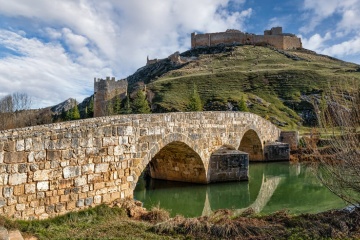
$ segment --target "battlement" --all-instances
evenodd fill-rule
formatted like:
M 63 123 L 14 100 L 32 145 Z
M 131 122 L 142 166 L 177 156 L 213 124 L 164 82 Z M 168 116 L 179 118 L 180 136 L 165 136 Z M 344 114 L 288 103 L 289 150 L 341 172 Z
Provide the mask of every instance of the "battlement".
M 127 94 L 127 91 L 128 83 L 126 79 L 120 80 L 115 80 L 115 77 L 109 78 L 111 77 L 106 77 L 106 79 L 96 78 L 94 78 L 94 117 L 105 116 L 106 114 L 106 110 L 107 102 L 119 95 L 121 99 L 125 98 Z
M 191 34 L 191 47 L 193 48 L 201 46 L 212 46 L 220 44 L 241 44 L 246 45 L 267 44 L 275 47 L 282 50 L 302 48 L 302 44 L 301 39 L 294 34 L 288 33 L 283 33 L 282 27 L 274 27 L 269 30 L 264 30 L 264 35 L 258 35 L 250 33 L 245 33 L 239 30 L 229 29 L 224 32 L 210 33 L 199 34 L 195 33 L 195 32 Z

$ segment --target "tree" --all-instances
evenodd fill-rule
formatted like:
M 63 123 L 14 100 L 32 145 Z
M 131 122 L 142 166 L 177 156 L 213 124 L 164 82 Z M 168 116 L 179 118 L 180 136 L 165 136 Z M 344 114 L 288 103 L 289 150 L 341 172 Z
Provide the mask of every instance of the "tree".
M 129 95 L 127 95 L 125 99 L 124 106 L 123 110 L 122 108 L 122 113 L 125 114 L 131 114 L 132 112 L 130 101 Z
M 75 100 L 75 106 L 73 107 L 72 114 L 72 120 L 76 120 L 80 119 L 80 114 L 77 103 Z
M 5 129 L 24 127 L 29 125 L 35 119 L 31 119 L 31 115 L 29 111 L 23 111 L 25 110 L 29 110 L 31 106 L 31 98 L 25 93 L 17 93 L 10 94 L 0 99 L 0 120 L 1 124 L 0 129 L 4 130 Z
M 139 90 L 136 94 L 136 95 L 133 102 L 132 107 L 134 113 L 151 113 L 151 110 L 147 101 L 146 98 L 145 93 L 144 95 L 143 91 Z
M 113 109 L 113 113 L 116 114 L 116 115 L 121 113 L 121 100 L 120 96 L 117 92 L 116 90 L 116 95 L 114 101 Z
M 312 148 L 315 156 L 319 161 L 316 166 L 318 170 L 317 174 L 325 186 L 338 196 L 347 202 L 360 208 L 360 131 L 360 96 L 359 87 L 356 88 L 350 100 L 344 99 L 338 99 L 334 96 L 330 96 L 330 101 L 323 113 L 318 112 L 321 126 L 325 131 L 322 133 L 328 134 L 328 146 L 320 148 L 310 142 L 308 146 Z M 348 104 L 347 108 L 339 108 L 339 102 Z M 333 128 L 337 128 L 338 134 L 330 134 Z
M 187 106 L 187 110 L 190 111 L 202 111 L 203 108 L 200 96 L 197 90 L 197 87 L 195 83 L 194 82 L 193 89 L 192 94 L 191 94 L 189 102 Z
M 89 107 L 88 105 L 86 117 L 88 118 L 92 118 L 93 117 L 94 109 L 94 96 L 92 96 L 90 100 Z
M 244 97 L 243 95 L 240 101 L 239 100 L 238 107 L 239 111 L 246 112 L 248 112 L 248 110 L 246 102 L 244 99 Z

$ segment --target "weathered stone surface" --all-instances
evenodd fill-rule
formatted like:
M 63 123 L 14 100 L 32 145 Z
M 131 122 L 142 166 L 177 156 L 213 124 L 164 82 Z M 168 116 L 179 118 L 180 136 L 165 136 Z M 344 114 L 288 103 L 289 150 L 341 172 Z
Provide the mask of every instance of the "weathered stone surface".
M 249 154 L 237 150 L 222 148 L 213 153 L 211 156 L 210 161 L 209 173 L 210 177 L 210 182 L 238 181 L 244 180 L 248 180 L 249 160 Z
M 290 148 L 288 143 L 274 142 L 272 143 L 267 143 L 264 148 L 264 153 L 266 162 L 267 161 L 289 161 L 290 157 Z
M 49 183 L 48 181 L 44 181 L 42 182 L 38 182 L 36 187 L 37 191 L 45 191 L 49 190 Z
M 264 143 L 279 140 L 280 130 L 269 122 L 251 113 L 233 112 L 194 112 L 192 113 L 174 113 L 147 115 L 114 116 L 40 126 L 35 126 L 30 129 L 18 129 L 14 132 L 8 131 L 0 132 L 0 187 L 1 191 L 0 206 L 4 216 L 27 219 L 41 219 L 71 211 L 110 202 L 117 198 L 131 197 L 139 176 L 148 164 L 154 177 L 176 180 L 207 183 L 211 181 L 209 173 L 212 152 L 229 145 L 234 149 L 247 149 L 250 159 L 263 160 Z M 228 177 L 236 178 L 236 171 L 231 171 Z
M 13 185 L 12 186 L 26 183 L 27 181 L 27 175 L 28 177 L 27 173 L 16 173 L 14 174 L 10 174 L 9 179 L 9 185 Z
M 50 170 L 37 170 L 39 171 L 35 171 L 34 174 L 33 180 L 36 181 L 44 181 L 49 180 L 51 179 L 51 175 L 52 171 Z
M 81 168 L 78 166 L 68 166 L 63 169 L 63 175 L 64 179 L 75 177 L 79 176 L 81 173 Z

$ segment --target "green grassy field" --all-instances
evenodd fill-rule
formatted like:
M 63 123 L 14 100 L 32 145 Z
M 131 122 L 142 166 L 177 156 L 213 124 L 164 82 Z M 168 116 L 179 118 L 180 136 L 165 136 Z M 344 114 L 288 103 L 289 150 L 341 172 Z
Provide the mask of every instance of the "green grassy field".
M 179 69 L 171 71 L 147 85 L 156 94 L 152 102 L 160 107 L 161 111 L 185 111 L 195 82 L 204 105 L 216 101 L 224 105 L 229 102 L 235 104 L 243 97 L 247 102 L 250 111 L 269 119 L 276 119 L 287 124 L 284 128 L 293 129 L 302 127 L 303 125 L 300 113 L 309 106 L 302 106 L 307 103 L 301 100 L 301 96 L 328 95 L 337 95 L 341 92 L 352 92 L 354 84 L 360 84 L 360 74 L 358 65 L 345 62 L 303 50 L 296 50 L 288 51 L 287 53 L 302 60 L 294 60 L 277 51 L 267 47 L 239 46 L 232 52 L 204 55 L 200 55 L 198 59 Z

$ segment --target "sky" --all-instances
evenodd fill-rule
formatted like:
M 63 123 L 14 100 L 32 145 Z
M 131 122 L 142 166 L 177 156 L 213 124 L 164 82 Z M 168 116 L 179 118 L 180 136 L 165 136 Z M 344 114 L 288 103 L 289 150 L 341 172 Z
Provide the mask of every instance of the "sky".
M 55 105 L 69 98 L 74 98 L 80 101 L 93 94 L 94 78 L 104 78 L 108 76 L 124 79 L 146 64 L 146 58 L 164 58 L 177 51 L 182 52 L 190 48 L 190 33 L 220 32 L 230 29 L 237 29 L 248 33 L 263 34 L 263 30 L 282 25 L 284 32 L 293 33 L 302 38 L 303 47 L 344 60 L 360 64 L 360 0 L 202 0 L 50 0 L 0 0 L 0 98 L 16 92 L 27 93 L 32 99 L 32 108 L 37 108 Z

